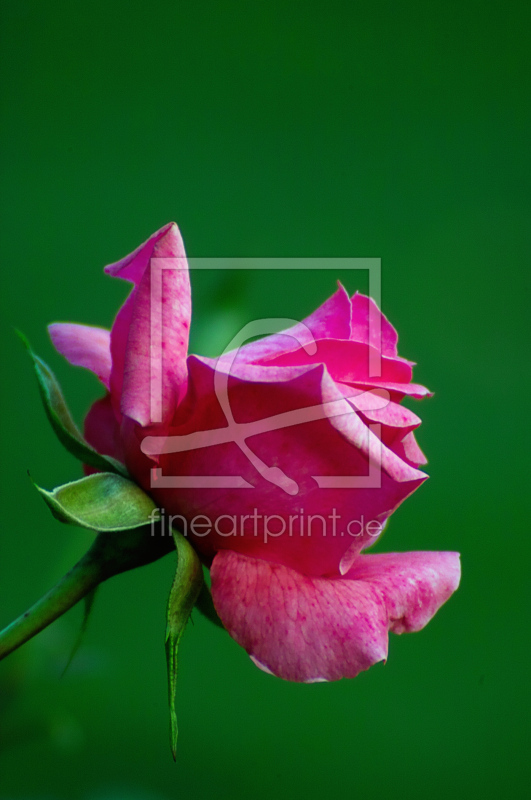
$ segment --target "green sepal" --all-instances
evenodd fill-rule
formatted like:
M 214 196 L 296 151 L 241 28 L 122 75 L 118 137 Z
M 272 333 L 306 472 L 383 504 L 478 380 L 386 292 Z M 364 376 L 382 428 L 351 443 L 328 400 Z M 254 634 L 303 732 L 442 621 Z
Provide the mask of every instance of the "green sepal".
M 172 755 L 175 761 L 178 731 L 175 704 L 177 676 L 177 664 L 178 645 L 204 582 L 202 568 L 196 552 L 182 534 L 172 531 L 177 553 L 177 567 L 168 602 L 167 613 L 166 640 L 166 650 L 170 715 L 170 738 Z
M 33 352 L 27 338 L 20 332 L 16 332 L 25 346 L 32 360 L 37 378 L 40 395 L 47 416 L 61 444 L 74 456 L 84 463 L 100 470 L 113 472 L 128 477 L 128 472 L 123 464 L 109 456 L 101 455 L 87 443 L 72 418 L 57 380 L 48 366 Z
M 157 521 L 161 515 L 152 500 L 139 486 L 123 477 L 112 473 L 97 473 L 63 485 L 50 492 L 34 484 L 54 515 L 59 521 L 100 532 L 110 532 L 130 530 Z

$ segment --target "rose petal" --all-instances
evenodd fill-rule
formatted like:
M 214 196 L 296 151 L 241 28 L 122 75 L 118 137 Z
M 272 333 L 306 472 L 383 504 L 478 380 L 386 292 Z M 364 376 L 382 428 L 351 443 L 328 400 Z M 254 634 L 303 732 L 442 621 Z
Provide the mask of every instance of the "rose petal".
M 351 309 L 347 292 L 338 280 L 338 288 L 335 293 L 310 315 L 302 321 L 311 331 L 315 339 L 327 338 L 342 339 L 348 339 L 351 331 Z
M 355 412 L 351 404 L 343 395 L 344 387 L 333 381 L 325 371 L 322 380 L 322 398 L 325 410 L 331 403 L 334 411 L 329 418 L 331 423 L 346 439 L 363 452 L 373 461 L 377 461 L 378 465 L 396 482 L 420 482 L 426 479 L 426 475 L 405 463 L 391 450 L 382 442 L 378 422 L 367 426 L 360 415 Z M 344 410 L 338 414 L 342 401 L 344 405 Z M 381 485 L 373 488 L 381 490 Z
M 101 454 L 110 456 L 123 463 L 125 462 L 124 452 L 120 434 L 120 424 L 116 418 L 109 393 L 104 397 L 94 402 L 86 416 L 84 424 L 84 434 L 87 442 Z M 89 472 L 97 471 L 88 467 Z
M 390 394 L 387 390 L 380 388 L 369 388 L 365 390 L 346 384 L 337 383 L 338 388 L 351 405 L 370 422 L 379 422 L 387 427 L 400 429 L 400 434 L 404 436 L 405 430 L 413 430 L 421 424 L 421 419 L 409 409 L 391 400 Z
M 121 412 L 143 425 L 168 421 L 186 385 L 186 360 L 191 312 L 190 284 L 187 263 L 183 243 L 177 226 L 173 223 L 159 231 L 129 256 L 105 268 L 109 274 L 135 283 L 135 288 L 117 315 L 111 334 L 112 369 L 111 384 L 113 400 L 120 398 Z M 161 281 L 161 297 L 154 284 L 152 298 L 152 278 Z M 156 264 L 160 269 L 154 270 L 151 258 L 164 260 Z
M 310 578 L 284 566 L 241 555 L 230 550 L 216 554 L 211 571 L 213 600 L 220 618 L 230 634 L 261 667 L 286 680 L 307 682 L 328 681 L 356 675 L 387 656 L 387 614 L 380 600 L 379 592 L 367 583 L 336 579 Z
M 355 582 L 367 582 L 380 591 L 388 613 L 389 629 L 396 633 L 418 631 L 426 625 L 436 612 L 458 587 L 460 579 L 460 563 L 459 554 L 454 552 L 427 552 L 392 553 L 360 555 L 346 577 Z
M 71 323 L 55 323 L 48 326 L 49 335 L 55 348 L 73 365 L 83 367 L 95 373 L 105 386 L 109 388 L 111 370 L 110 331 L 101 328 Z
M 427 463 L 414 438 L 412 443 L 407 437 L 411 432 L 421 424 L 420 418 L 408 409 L 390 400 L 390 393 L 382 389 L 372 389 L 365 391 L 351 387 L 337 384 L 343 395 L 360 414 L 366 425 L 373 425 L 379 423 L 379 437 L 386 446 L 407 463 L 414 466 Z M 415 462 L 415 457 L 420 453 L 420 458 Z
M 379 378 L 372 378 L 369 380 L 361 380 L 357 379 L 351 383 L 357 387 L 364 390 L 371 388 L 379 388 L 389 391 L 392 402 L 400 402 L 406 395 L 416 399 L 420 399 L 434 395 L 431 391 L 422 385 L 413 383 L 398 383 Z
M 393 358 L 382 356 L 372 347 L 366 343 L 333 339 L 316 340 L 317 350 L 310 354 L 303 348 L 298 347 L 288 352 L 280 353 L 268 359 L 267 364 L 273 366 L 289 366 L 321 363 L 325 364 L 329 372 L 334 379 L 345 383 L 357 383 L 362 381 L 370 384 L 379 385 L 384 382 L 407 384 L 411 381 L 412 371 L 410 363 L 397 357 Z M 379 375 L 372 377 L 369 372 L 371 362 L 377 364 L 379 368 Z
M 152 256 L 155 246 L 169 234 L 171 235 L 172 228 L 174 229 L 173 234 L 176 238 L 175 244 L 179 252 L 175 252 L 174 255 L 180 255 L 184 257 L 184 248 L 176 223 L 168 223 L 149 237 L 149 239 L 134 250 L 131 254 L 116 262 L 107 265 L 104 269 L 106 273 L 114 277 L 119 277 L 138 285 L 142 278 Z
M 236 363 L 250 363 L 259 364 L 277 355 L 295 350 L 301 345 L 312 343 L 316 340 L 330 337 L 339 340 L 344 339 L 348 340 L 350 333 L 351 308 L 348 294 L 342 285 L 338 283 L 338 290 L 310 315 L 301 322 L 277 334 L 273 334 L 243 346 L 239 350 Z
M 118 312 L 112 327 L 110 344 L 112 364 L 110 380 L 110 387 L 112 403 L 116 413 L 122 415 L 121 404 L 128 336 L 131 325 L 137 291 L 133 290 Z
M 345 579 L 309 577 L 289 568 L 228 551 L 217 554 L 212 565 L 212 595 L 217 612 L 232 637 L 245 649 L 258 666 L 286 680 L 309 682 L 352 677 L 387 657 L 387 631 L 402 632 L 418 630 L 423 627 L 458 586 L 460 574 L 459 557 L 457 553 L 410 553 L 361 556 Z
M 351 298 L 352 312 L 352 317 L 350 339 L 354 341 L 370 344 L 381 354 L 393 357 L 397 357 L 397 350 L 398 334 L 391 324 L 378 308 L 372 299 L 364 295 L 357 293 Z
M 404 436 L 401 440 L 395 440 L 391 446 L 394 452 L 401 458 L 414 466 L 422 466 L 428 463 L 427 459 L 417 443 L 414 433 L 411 431 Z
M 236 425 L 229 424 L 215 392 L 215 362 L 190 356 L 188 391 L 166 435 L 152 440 L 147 451 L 153 456 L 159 447 L 162 476 L 204 476 L 241 477 L 247 488 L 231 488 L 210 484 L 175 488 L 152 485 L 150 492 L 169 514 L 183 514 L 189 522 L 199 514 L 206 514 L 212 522 L 235 509 L 238 514 L 238 531 L 227 536 L 227 523 L 220 533 L 213 529 L 207 536 L 194 538 L 194 543 L 205 558 L 212 558 L 218 549 L 234 549 L 290 566 L 312 575 L 338 574 L 341 558 L 354 541 L 358 553 L 371 537 L 366 523 L 382 521 L 428 477 L 386 448 L 341 395 L 321 364 L 268 384 L 259 378 L 269 374 L 268 368 L 251 365 L 247 374 L 242 365 L 228 381 L 228 403 Z M 270 479 L 281 472 L 298 487 L 297 494 L 291 494 Z M 128 466 L 144 486 L 149 476 L 141 477 L 142 465 L 127 459 Z M 242 436 L 254 459 L 239 446 L 237 438 Z M 275 518 L 268 527 L 274 533 L 264 537 L 266 517 Z M 285 525 L 285 532 L 276 538 L 274 534 Z M 338 514 L 335 532 L 333 514 Z
M 374 390 L 371 392 L 363 392 L 356 396 L 349 398 L 351 404 L 367 418 L 371 422 L 379 422 L 388 427 L 413 430 L 421 424 L 421 419 L 413 412 L 409 409 L 394 402 L 389 399 L 386 404 L 382 404 L 379 406 L 367 399 L 375 394 L 372 392 L 378 392 L 383 390 Z M 404 429 L 400 432 L 404 433 Z

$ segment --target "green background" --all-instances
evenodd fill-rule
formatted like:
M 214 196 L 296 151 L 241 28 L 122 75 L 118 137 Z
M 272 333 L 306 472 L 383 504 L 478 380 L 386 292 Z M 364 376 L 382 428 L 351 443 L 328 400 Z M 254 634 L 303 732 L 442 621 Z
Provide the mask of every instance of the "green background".
M 61 362 L 46 338 L 46 323 L 63 319 L 110 326 L 127 287 L 102 275 L 102 265 L 122 257 L 169 219 L 178 221 L 190 256 L 381 256 L 383 309 L 400 332 L 401 354 L 418 362 L 415 377 L 437 393 L 415 408 L 424 420 L 418 438 L 429 459 L 430 481 L 395 514 L 381 549 L 455 549 L 462 552 L 463 586 L 421 634 L 391 638 L 389 661 L 350 681 L 310 686 L 284 683 L 258 671 L 235 642 L 201 618 L 194 618 L 182 645 L 178 695 L 180 734 L 177 765 L 169 753 L 163 642 L 165 606 L 173 569 L 172 557 L 115 579 L 100 590 L 83 647 L 65 677 L 59 678 L 80 621 L 80 608 L 71 612 L 0 666 L 0 797 L 7 798 L 107 800 L 359 797 L 449 798 L 519 796 L 529 781 L 528 637 L 529 533 L 526 427 L 529 389 L 525 324 L 529 286 L 529 11 L 525 2 L 212 2 L 33 2 L 3 2 L 2 257 L 2 533 L 0 539 L 0 624 L 6 624 L 45 591 L 88 546 L 89 533 L 55 523 L 32 488 L 25 471 L 48 488 L 79 476 L 79 466 L 60 447 L 47 425 L 27 358 L 11 329 L 19 326 L 59 376 L 78 420 L 100 391 L 94 378 Z M 242 323 L 260 316 L 301 317 L 334 291 L 332 273 L 233 273 L 194 273 L 194 348 L 213 354 Z M 368 288 L 362 274 L 345 276 L 349 290 Z

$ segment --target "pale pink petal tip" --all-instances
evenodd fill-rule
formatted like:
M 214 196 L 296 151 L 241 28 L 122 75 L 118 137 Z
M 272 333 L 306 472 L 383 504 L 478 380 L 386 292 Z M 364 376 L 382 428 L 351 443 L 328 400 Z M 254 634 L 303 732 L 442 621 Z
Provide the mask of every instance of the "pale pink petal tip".
M 105 386 L 109 387 L 111 368 L 110 331 L 101 328 L 71 323 L 55 323 L 48 326 L 49 335 L 55 348 L 73 365 L 83 367 L 95 373 Z
M 274 674 L 267 666 L 263 664 L 256 658 L 251 654 L 250 657 L 251 660 L 259 669 L 267 674 L 274 676 Z
M 264 664 L 252 655 L 250 655 L 250 659 L 259 669 L 265 673 L 276 677 L 274 673 Z M 315 677 L 304 682 L 309 683 L 318 683 L 329 682 L 327 678 L 319 677 Z

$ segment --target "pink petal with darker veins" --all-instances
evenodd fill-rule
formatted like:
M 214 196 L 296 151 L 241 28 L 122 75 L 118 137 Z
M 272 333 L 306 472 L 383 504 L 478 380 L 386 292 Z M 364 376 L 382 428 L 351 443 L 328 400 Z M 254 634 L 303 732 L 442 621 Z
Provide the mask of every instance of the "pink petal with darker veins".
M 129 256 L 105 268 L 109 274 L 135 283 L 135 288 L 118 313 L 111 334 L 112 369 L 111 384 L 112 394 L 116 404 L 119 398 L 121 412 L 144 426 L 154 423 L 167 422 L 185 389 L 187 373 L 186 362 L 191 311 L 190 283 L 184 247 L 177 225 L 172 223 L 160 230 Z M 159 282 L 152 289 L 152 279 Z M 156 267 L 150 261 L 157 258 Z
M 212 595 L 217 612 L 230 634 L 262 669 L 286 680 L 312 682 L 352 677 L 387 657 L 388 629 L 398 633 L 417 630 L 424 626 L 457 587 L 460 575 L 458 553 L 413 553 L 361 556 L 345 578 L 308 577 L 286 567 L 228 551 L 217 553 L 212 566 Z
M 48 326 L 49 335 L 55 348 L 73 365 L 83 367 L 95 373 L 105 386 L 109 388 L 111 370 L 110 331 L 101 328 L 71 323 L 55 323 Z
M 328 681 L 355 675 L 387 657 L 387 614 L 381 603 L 378 591 L 369 585 L 346 580 L 308 577 L 284 566 L 241 555 L 232 551 L 225 551 L 217 554 L 212 565 L 212 595 L 217 612 L 231 636 L 244 648 L 259 666 L 286 680 L 306 682 Z

